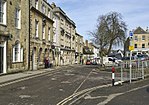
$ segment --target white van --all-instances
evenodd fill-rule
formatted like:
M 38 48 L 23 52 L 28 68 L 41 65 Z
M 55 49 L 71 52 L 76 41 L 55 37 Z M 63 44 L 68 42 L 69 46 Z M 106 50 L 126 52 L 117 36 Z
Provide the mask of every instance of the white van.
M 118 64 L 115 58 L 111 57 L 103 57 L 103 64 L 106 66 L 117 66 Z

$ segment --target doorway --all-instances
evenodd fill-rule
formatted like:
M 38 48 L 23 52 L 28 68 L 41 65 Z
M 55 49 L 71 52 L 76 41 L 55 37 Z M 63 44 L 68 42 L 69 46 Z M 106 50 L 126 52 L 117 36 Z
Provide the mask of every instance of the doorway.
M 36 55 L 36 48 L 33 48 L 32 55 L 32 70 L 37 70 L 37 66 Z
M 0 73 L 3 73 L 4 67 L 4 47 L 0 46 Z

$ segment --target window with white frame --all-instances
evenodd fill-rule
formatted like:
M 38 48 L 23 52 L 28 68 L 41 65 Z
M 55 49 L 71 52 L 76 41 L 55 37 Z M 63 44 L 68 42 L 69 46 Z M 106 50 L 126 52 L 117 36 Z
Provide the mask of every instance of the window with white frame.
M 50 42 L 50 26 L 48 29 L 48 39 Z
M 38 9 L 38 0 L 35 0 L 35 8 Z
M 0 23 L 2 24 L 6 24 L 6 1 L 4 0 L 0 0 Z
M 143 35 L 142 38 L 142 40 L 145 40 L 145 35 Z
M 21 10 L 17 8 L 15 10 L 15 27 L 20 29 L 21 27 Z
M 51 12 L 49 8 L 48 11 L 48 16 L 50 19 Z
M 38 38 L 38 20 L 35 19 L 35 37 Z
M 45 24 L 43 24 L 42 27 L 42 38 L 45 39 Z
M 13 47 L 13 62 L 23 62 L 23 47 L 22 49 L 19 42 L 16 42 L 14 46 Z
M 135 38 L 136 42 L 138 39 L 138 37 L 136 35 Z
M 20 58 L 20 62 L 23 62 L 23 48 L 21 48 L 20 51 L 20 56 L 21 54 Z
M 42 12 L 45 13 L 45 6 L 46 5 L 42 4 Z

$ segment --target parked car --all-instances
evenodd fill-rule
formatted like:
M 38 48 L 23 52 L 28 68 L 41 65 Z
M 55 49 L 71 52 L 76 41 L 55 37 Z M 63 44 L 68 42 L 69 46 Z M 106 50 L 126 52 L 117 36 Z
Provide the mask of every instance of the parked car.
M 149 56 L 145 54 L 140 54 L 136 55 L 136 58 L 142 60 L 148 60 L 149 58 Z
M 89 60 L 87 60 L 86 63 L 86 65 L 91 65 L 91 61 Z
M 97 63 L 98 62 L 94 61 L 93 60 L 92 65 L 97 65 Z

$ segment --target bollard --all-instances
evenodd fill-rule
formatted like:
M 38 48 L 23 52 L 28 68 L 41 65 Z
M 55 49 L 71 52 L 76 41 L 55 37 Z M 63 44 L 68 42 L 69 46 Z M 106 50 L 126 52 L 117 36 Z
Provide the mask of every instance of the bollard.
M 115 73 L 114 75 L 115 71 L 115 69 L 116 68 L 112 67 L 112 86 L 114 86 L 115 79 L 114 81 L 115 77 Z

